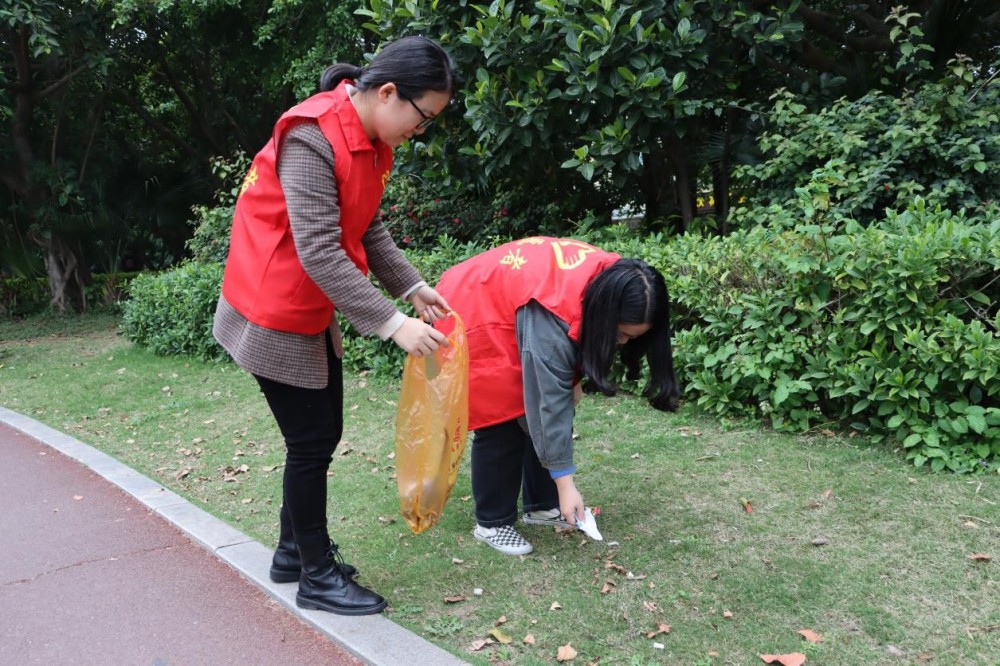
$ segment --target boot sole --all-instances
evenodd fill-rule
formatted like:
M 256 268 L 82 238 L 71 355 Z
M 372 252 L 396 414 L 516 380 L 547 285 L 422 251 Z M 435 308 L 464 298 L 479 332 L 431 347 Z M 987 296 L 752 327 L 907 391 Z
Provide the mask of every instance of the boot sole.
M 325 603 L 304 597 L 299 592 L 296 596 L 296 604 L 299 608 L 314 610 L 320 610 L 340 615 L 355 616 L 376 614 L 382 611 L 389 603 L 385 600 L 376 605 L 365 607 L 343 607 Z

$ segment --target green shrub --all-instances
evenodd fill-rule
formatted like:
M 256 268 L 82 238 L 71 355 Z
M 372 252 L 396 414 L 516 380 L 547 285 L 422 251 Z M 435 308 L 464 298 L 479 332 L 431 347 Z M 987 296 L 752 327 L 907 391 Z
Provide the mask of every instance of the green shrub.
M 997 66 L 974 68 L 966 58 L 950 61 L 946 76 L 939 82 L 922 85 L 897 97 L 874 90 L 857 99 L 844 99 L 813 113 L 791 93 L 782 91 L 767 114 L 768 129 L 759 141 L 768 158 L 760 164 L 740 167 L 734 174 L 734 185 L 745 197 L 742 205 L 733 209 L 729 222 L 734 226 L 750 226 L 762 220 L 761 211 L 766 209 L 801 224 L 812 222 L 814 213 L 838 223 L 852 218 L 865 224 L 881 218 L 885 209 L 904 211 L 915 196 L 950 210 L 975 210 L 1000 198 L 1000 86 L 990 79 Z M 806 207 L 802 209 L 802 194 L 809 194 Z
M 33 278 L 9 278 L 0 280 L 0 317 L 16 318 L 44 312 L 50 307 L 51 295 L 46 278 L 41 277 Z M 91 275 L 90 284 L 86 286 L 85 292 L 89 309 L 107 310 L 116 308 L 127 297 L 128 283 L 138 274 L 134 272 L 117 272 L 113 273 L 96 273 Z
M 50 294 L 46 278 L 31 278 L 11 277 L 0 279 L 0 316 L 16 318 L 38 313 L 45 311 L 50 305 Z
M 192 236 L 185 244 L 193 262 L 212 263 L 224 264 L 228 255 L 232 223 L 235 205 L 204 206 L 198 206 L 194 207 L 195 220 L 191 223 L 196 227 Z
M 186 262 L 180 266 L 158 274 L 141 274 L 132 281 L 129 288 L 131 298 L 124 304 L 121 332 L 127 339 L 160 355 L 189 355 L 208 360 L 225 358 L 225 353 L 212 336 L 213 317 L 222 282 L 223 266 L 217 263 Z
M 609 229 L 596 242 L 606 248 L 647 259 L 663 272 L 674 300 L 675 360 L 688 397 L 714 413 L 766 417 L 778 430 L 803 430 L 850 426 L 872 440 L 900 447 L 915 465 L 968 473 L 1000 463 L 1000 221 L 968 220 L 938 208 L 930 209 L 919 199 L 909 208 L 865 229 L 849 224 L 842 231 L 754 227 L 723 239 L 685 236 L 664 244 L 663 238 L 636 240 Z M 994 220 L 1000 220 L 996 207 L 988 210 Z
M 380 210 L 381 219 L 400 247 L 433 251 L 440 236 L 445 235 L 459 242 L 467 242 L 494 237 L 518 237 L 536 234 L 556 234 L 565 227 L 560 210 L 555 204 L 545 203 L 543 198 L 515 190 L 498 191 L 497 195 L 484 195 L 474 192 L 448 195 L 428 188 L 415 176 L 399 175 L 390 180 Z

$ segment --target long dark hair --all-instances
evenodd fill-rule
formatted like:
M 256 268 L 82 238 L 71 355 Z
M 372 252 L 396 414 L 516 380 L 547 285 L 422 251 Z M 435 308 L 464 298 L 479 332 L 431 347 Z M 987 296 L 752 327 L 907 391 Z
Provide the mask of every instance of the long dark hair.
M 643 393 L 655 408 L 672 411 L 677 408 L 679 389 L 674 373 L 670 335 L 670 306 L 668 292 L 662 275 L 643 261 L 636 259 L 620 259 L 597 275 L 588 285 L 584 294 L 580 345 L 584 373 L 595 388 L 607 395 L 614 395 L 616 388 L 609 378 L 616 354 L 619 350 L 629 378 L 633 379 L 639 376 L 641 360 L 645 357 L 649 366 L 650 381 Z M 618 348 L 617 343 L 618 324 L 650 324 L 650 330 Z
M 452 59 L 437 42 L 421 36 L 411 36 L 399 39 L 384 46 L 367 66 L 363 67 L 341 63 L 333 64 L 325 70 L 320 79 L 320 91 L 332 91 L 343 79 L 351 79 L 361 92 L 394 82 L 400 96 L 411 100 L 418 99 L 429 90 L 455 94 L 456 78 Z

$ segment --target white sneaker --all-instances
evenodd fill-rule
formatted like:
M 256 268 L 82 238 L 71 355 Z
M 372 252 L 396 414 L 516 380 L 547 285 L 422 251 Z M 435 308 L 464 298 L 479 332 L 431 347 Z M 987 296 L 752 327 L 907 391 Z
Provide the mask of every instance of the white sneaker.
M 530 543 L 526 540 L 510 525 L 506 525 L 495 528 L 488 528 L 478 525 L 474 531 L 474 537 L 478 540 L 484 542 L 500 552 L 509 555 L 524 555 L 532 552 L 533 548 Z
M 542 525 L 546 525 L 563 528 L 568 528 L 571 526 L 562 518 L 559 508 L 545 510 L 524 512 L 523 519 L 524 524 Z

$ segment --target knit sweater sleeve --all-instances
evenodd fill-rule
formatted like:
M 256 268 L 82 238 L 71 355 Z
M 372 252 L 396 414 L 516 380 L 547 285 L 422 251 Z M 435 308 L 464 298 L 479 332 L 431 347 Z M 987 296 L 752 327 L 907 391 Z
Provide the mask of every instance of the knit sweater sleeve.
M 306 273 L 330 299 L 346 319 L 361 335 L 370 335 L 395 316 L 397 308 L 354 264 L 341 245 L 340 211 L 335 176 L 333 150 L 315 122 L 303 122 L 288 132 L 278 154 L 278 177 L 285 195 L 292 236 L 299 259 Z

